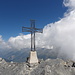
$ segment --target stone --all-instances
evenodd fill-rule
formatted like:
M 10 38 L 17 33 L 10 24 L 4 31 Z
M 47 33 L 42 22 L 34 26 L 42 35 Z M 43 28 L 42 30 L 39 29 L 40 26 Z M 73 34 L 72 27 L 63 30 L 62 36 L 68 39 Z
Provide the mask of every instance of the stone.
M 38 64 L 39 60 L 38 62 L 37 52 L 35 51 L 30 51 L 30 55 L 28 61 L 29 64 Z
M 3 62 L 1 63 L 0 64 L 0 75 L 75 75 L 75 67 L 70 66 L 71 65 L 74 63 L 71 61 L 65 61 L 61 59 L 51 59 L 43 60 L 39 63 L 41 64 L 38 64 L 38 66 L 34 68 L 29 67 L 27 64 L 28 63 L 23 62 L 19 63 L 15 62 L 11 63 L 12 62 L 7 62 L 3 59 L 2 58 L 0 62 Z M 64 66 L 64 63 L 67 62 L 65 65 L 69 65 L 70 67 L 66 66 Z

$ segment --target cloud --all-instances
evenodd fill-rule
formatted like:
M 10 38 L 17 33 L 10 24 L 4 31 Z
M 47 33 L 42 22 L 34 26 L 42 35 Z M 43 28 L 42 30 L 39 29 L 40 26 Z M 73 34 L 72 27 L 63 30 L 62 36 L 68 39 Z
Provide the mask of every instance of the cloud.
M 45 26 L 43 30 L 43 31 L 42 35 L 40 32 L 40 34 L 36 33 L 36 47 L 43 48 L 45 48 L 50 49 L 52 45 L 54 48 L 53 50 L 56 52 L 59 51 L 58 57 L 59 57 L 63 58 L 65 54 L 68 58 L 75 60 L 75 0 L 64 0 L 63 3 L 65 6 L 66 7 L 68 7 L 68 12 L 66 12 L 64 13 L 64 17 L 60 20 L 54 23 L 51 23 Z M 26 35 L 21 34 L 18 36 L 14 37 L 10 37 L 8 41 L 9 42 L 4 42 L 2 38 L 2 36 L 0 36 L 0 44 L 1 44 L 0 48 L 6 48 L 10 49 L 10 48 L 14 50 L 15 49 L 20 50 L 26 48 L 30 48 L 30 34 Z M 60 50 L 57 50 L 58 49 Z
M 1 34 L 0 37 L 0 50 L 3 49 L 10 49 L 10 46 L 3 40 Z
M 10 37 L 8 41 L 9 46 L 14 49 L 20 50 L 24 48 L 30 48 L 30 34 L 26 35 L 21 34 L 18 36 L 14 37 Z
M 65 6 L 66 7 L 67 7 L 72 10 L 75 9 L 75 0 L 64 0 L 63 3 Z

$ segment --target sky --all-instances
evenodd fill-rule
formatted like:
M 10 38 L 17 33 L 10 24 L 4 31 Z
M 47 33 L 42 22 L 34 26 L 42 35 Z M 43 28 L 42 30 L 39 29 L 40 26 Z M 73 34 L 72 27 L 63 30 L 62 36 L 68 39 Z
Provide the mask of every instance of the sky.
M 63 13 L 66 12 L 67 8 L 66 9 L 62 3 L 63 3 L 63 0 L 0 0 L 0 36 L 1 34 L 3 38 L 6 42 L 10 37 L 15 37 L 19 35 L 21 33 L 22 33 L 22 26 L 30 27 L 30 19 L 35 19 L 36 21 L 36 27 L 39 28 L 44 28 L 44 26 L 50 23 L 56 22 L 57 21 L 61 18 L 63 17 Z M 28 33 L 24 33 L 22 34 L 27 34 Z
M 4 1 L 0 1 L 0 32 L 0 50 L 26 50 L 26 48 L 30 49 L 30 34 L 24 33 L 22 33 L 22 26 L 30 27 L 30 23 L 29 20 L 31 19 L 35 19 L 36 21 L 36 27 L 41 28 L 43 28 L 43 33 L 41 34 L 36 33 L 36 49 L 39 48 L 41 49 L 42 48 L 46 49 L 51 50 L 51 47 L 53 47 L 52 51 L 59 54 L 57 54 L 57 57 L 62 58 L 68 58 L 75 61 L 75 0 L 52 0 L 34 1 L 34 0 L 30 2 L 30 1 L 26 0 L 28 1 L 23 0 L 21 1 L 17 0 L 19 1 L 6 1 L 2 0 Z

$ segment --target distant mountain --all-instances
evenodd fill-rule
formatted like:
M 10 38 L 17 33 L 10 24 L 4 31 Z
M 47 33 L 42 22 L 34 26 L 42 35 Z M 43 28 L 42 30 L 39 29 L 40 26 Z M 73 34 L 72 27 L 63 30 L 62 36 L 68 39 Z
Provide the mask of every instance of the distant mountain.
M 17 62 L 22 62 L 26 61 L 26 59 L 29 55 L 29 53 L 30 49 L 26 48 L 27 49 L 17 50 L 0 50 L 0 57 L 1 57 L 7 61 L 8 62 L 12 61 Z M 44 60 L 48 58 L 52 58 L 53 59 L 57 58 L 58 54 L 58 50 L 57 52 L 50 49 L 41 48 L 37 48 L 38 58 L 41 59 L 43 58 Z
M 8 62 L 8 61 L 11 62 L 9 61 L 20 62 L 25 62 L 27 58 L 28 56 L 29 58 L 29 54 L 30 50 L 29 48 L 24 48 L 26 49 L 18 50 L 0 50 L 0 57 L 4 59 Z M 38 56 L 38 58 L 41 59 L 43 58 L 44 60 L 49 58 L 52 59 L 60 58 L 63 59 L 68 59 L 66 55 L 65 54 L 61 54 L 58 52 L 60 52 L 59 48 L 53 49 L 37 48 L 36 49 Z M 59 56 L 59 54 L 60 54 L 60 55 Z
M 26 57 L 28 56 L 29 51 L 25 51 L 28 49 L 24 50 L 18 50 L 20 51 L 16 50 L 6 50 L 0 51 L 0 57 L 4 59 L 8 62 L 12 61 L 17 62 L 22 62 L 26 61 Z

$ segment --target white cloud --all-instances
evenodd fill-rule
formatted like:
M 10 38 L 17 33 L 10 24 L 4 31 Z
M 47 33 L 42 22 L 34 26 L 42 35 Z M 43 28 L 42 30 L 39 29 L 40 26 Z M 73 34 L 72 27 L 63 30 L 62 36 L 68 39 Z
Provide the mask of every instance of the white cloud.
M 10 49 L 10 46 L 3 40 L 1 34 L 0 36 L 0 49 Z
M 64 2 L 63 2 L 65 6 L 72 10 L 73 9 L 75 9 L 75 0 L 64 0 Z
M 19 36 L 15 37 L 10 37 L 8 41 L 9 46 L 14 49 L 14 48 L 18 50 L 20 50 L 24 48 L 30 48 L 30 34 L 26 35 L 20 34 Z

